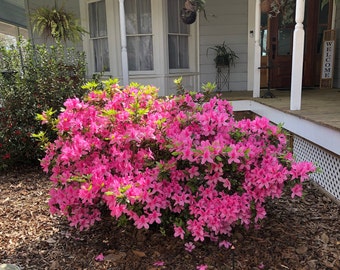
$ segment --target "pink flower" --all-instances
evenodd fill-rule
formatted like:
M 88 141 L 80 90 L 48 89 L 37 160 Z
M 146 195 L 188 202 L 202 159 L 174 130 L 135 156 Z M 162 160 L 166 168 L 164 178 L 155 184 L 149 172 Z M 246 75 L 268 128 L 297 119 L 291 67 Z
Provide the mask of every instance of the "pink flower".
M 103 253 L 101 253 L 97 256 L 96 256 L 95 260 L 98 261 L 103 261 L 104 260 L 104 256 Z
M 198 167 L 194 166 L 193 166 L 186 171 L 189 173 L 189 177 L 192 178 L 196 177 L 194 176 L 199 176 Z
M 256 213 L 255 222 L 257 222 L 257 221 L 262 219 L 265 218 L 266 214 L 266 210 L 265 209 L 261 204 L 257 204 L 256 207 Z
M 234 146 L 230 152 L 228 154 L 229 158 L 228 163 L 231 164 L 232 162 L 239 163 L 241 162 L 239 158 L 241 156 L 242 156 L 238 151 L 235 146 Z
M 205 270 L 209 267 L 206 265 L 200 265 L 195 268 L 198 270 Z
M 150 225 L 151 224 L 155 222 L 158 224 L 160 224 L 161 223 L 161 219 L 159 218 L 161 215 L 162 214 L 156 211 L 153 211 L 152 213 L 148 215 Z
M 143 215 L 141 216 L 135 220 L 135 224 L 138 230 L 139 229 L 143 228 L 147 229 L 149 228 L 148 219 Z
M 185 233 L 183 229 L 182 228 L 182 227 L 174 225 L 174 237 L 179 237 L 183 240 L 184 239 L 184 235 Z
M 301 197 L 302 195 L 302 193 L 303 189 L 301 184 L 297 184 L 292 188 L 291 189 L 292 192 L 291 197 L 294 198 L 296 196 Z
M 189 243 L 185 243 L 185 250 L 189 252 L 192 252 L 195 248 L 196 246 L 191 242 L 187 242 Z
M 204 241 L 204 237 L 203 222 L 195 219 L 196 220 L 190 220 L 187 222 L 188 226 L 187 227 L 188 229 L 194 237 L 194 241 L 199 241 L 197 240 Z
M 219 247 L 225 247 L 227 250 L 232 244 L 230 242 L 223 240 L 225 241 L 221 241 L 219 244 Z
M 165 264 L 165 262 L 163 261 L 156 261 L 156 263 L 155 261 L 153 265 L 156 266 L 164 266 Z

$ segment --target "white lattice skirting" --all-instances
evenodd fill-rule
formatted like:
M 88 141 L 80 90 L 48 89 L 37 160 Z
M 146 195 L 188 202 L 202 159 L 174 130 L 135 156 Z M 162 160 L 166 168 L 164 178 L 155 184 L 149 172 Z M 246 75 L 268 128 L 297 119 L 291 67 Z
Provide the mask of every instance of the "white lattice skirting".
M 310 161 L 317 165 L 321 172 L 315 173 L 311 175 L 311 178 L 330 194 L 339 200 L 340 200 L 340 160 L 339 156 L 337 156 L 302 138 L 298 136 L 294 136 L 293 145 L 293 152 L 295 156 L 298 161 Z

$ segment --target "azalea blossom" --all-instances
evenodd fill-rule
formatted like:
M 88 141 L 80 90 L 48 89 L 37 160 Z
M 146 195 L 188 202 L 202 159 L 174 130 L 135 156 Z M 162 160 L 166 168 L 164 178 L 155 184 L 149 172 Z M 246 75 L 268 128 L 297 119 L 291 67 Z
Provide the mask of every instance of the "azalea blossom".
M 156 263 L 155 261 L 153 265 L 156 266 L 164 266 L 165 264 L 165 262 L 163 261 L 156 261 Z
M 247 228 L 266 217 L 265 201 L 269 198 L 281 198 L 285 186 L 291 186 L 291 198 L 302 195 L 302 182 L 308 179 L 310 173 L 315 172 L 315 166 L 309 162 L 297 162 L 289 150 L 285 135 L 280 128 L 272 125 L 268 119 L 259 117 L 235 121 L 231 104 L 226 100 L 215 97 L 206 100 L 203 93 L 194 94 L 188 93 L 178 96 L 158 99 L 156 87 L 131 85 L 121 88 L 115 83 L 111 85 L 103 83 L 104 89 L 91 90 L 83 99 L 71 98 L 64 103 L 65 108 L 56 121 L 57 138 L 47 146 L 45 157 L 40 161 L 44 171 L 50 174 L 52 185 L 49 203 L 51 213 L 66 217 L 71 226 L 86 230 L 100 221 L 103 214 L 109 214 L 123 224 L 129 220 L 139 229 L 147 229 L 154 223 L 172 228 L 174 237 L 193 239 L 185 244 L 185 249 L 190 252 L 195 248 L 194 242 L 210 239 L 217 242 L 221 248 L 229 248 L 231 243 L 224 239 L 231 237 L 233 226 L 240 224 Z M 206 269 L 207 265 L 202 265 L 200 269 Z M 51 121 L 45 117 L 43 121 Z
M 233 245 L 229 242 L 224 240 L 219 243 L 219 247 L 226 247 L 224 248 L 228 249 Z
M 291 189 L 292 192 L 291 197 L 294 198 L 296 196 L 301 197 L 302 195 L 302 191 L 303 189 L 301 184 L 297 184 L 292 188 Z
M 182 239 L 183 241 L 185 233 L 183 229 L 182 228 L 182 227 L 174 225 L 174 237 L 178 237 Z
M 185 243 L 185 250 L 189 252 L 192 252 L 195 248 L 196 246 L 191 242 L 187 242 L 189 243 Z
M 101 253 L 95 257 L 95 260 L 98 261 L 103 261 L 104 260 L 104 256 L 103 253 Z

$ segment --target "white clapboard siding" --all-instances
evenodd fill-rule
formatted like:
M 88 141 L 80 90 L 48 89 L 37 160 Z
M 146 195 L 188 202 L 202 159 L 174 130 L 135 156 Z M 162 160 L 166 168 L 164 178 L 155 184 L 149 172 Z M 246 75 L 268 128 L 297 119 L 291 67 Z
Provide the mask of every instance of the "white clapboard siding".
M 216 68 L 213 60 L 214 56 L 214 52 L 210 50 L 207 56 L 207 49 L 208 47 L 223 43 L 224 40 L 230 48 L 235 51 L 239 58 L 236 63 L 235 67 L 232 66 L 230 78 L 230 90 L 247 90 L 247 72 L 248 42 L 247 38 L 248 24 L 247 18 L 248 2 L 247 0 L 209 0 L 206 4 L 207 21 L 201 13 L 200 20 L 200 39 L 200 79 L 201 83 L 212 82 L 216 81 Z

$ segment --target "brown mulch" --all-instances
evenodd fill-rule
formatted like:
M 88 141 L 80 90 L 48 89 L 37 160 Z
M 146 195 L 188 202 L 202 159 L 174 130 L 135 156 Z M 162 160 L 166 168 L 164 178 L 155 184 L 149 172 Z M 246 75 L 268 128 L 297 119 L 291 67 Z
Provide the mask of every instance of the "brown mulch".
M 332 269 L 340 269 L 340 207 L 311 184 L 307 184 L 305 188 L 306 194 L 304 198 L 294 199 L 286 198 L 268 202 L 268 216 L 260 230 L 236 230 L 233 241 L 234 249 L 220 249 L 213 243 L 200 243 L 192 253 L 184 251 L 183 240 L 163 236 L 155 231 L 139 231 L 129 227 L 124 228 L 115 226 L 112 221 L 103 221 L 88 231 L 81 232 L 69 227 L 63 218 L 51 216 L 47 204 L 50 184 L 46 176 L 37 170 L 22 170 L 0 175 L 0 264 L 10 263 L 18 265 L 23 269 L 59 269 L 64 270 L 97 269 L 126 270 L 143 269 L 149 270 L 164 269 L 196 269 L 197 265 L 208 264 L 210 269 L 303 269 L 307 270 Z M 94 258 L 102 252 L 106 259 L 98 263 Z M 163 261 L 165 265 L 161 267 L 153 264 L 158 261 Z

